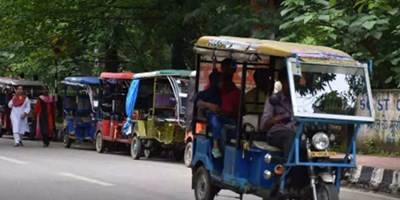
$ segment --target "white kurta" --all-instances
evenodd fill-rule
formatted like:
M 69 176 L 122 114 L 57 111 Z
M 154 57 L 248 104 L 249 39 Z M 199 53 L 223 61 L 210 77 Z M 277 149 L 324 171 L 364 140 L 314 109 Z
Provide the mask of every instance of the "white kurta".
M 12 125 L 12 129 L 13 133 L 16 133 L 23 134 L 26 132 L 30 132 L 28 122 L 27 116 L 23 119 L 20 118 L 25 114 L 23 113 L 29 113 L 31 109 L 30 102 L 30 101 L 27 96 L 23 105 L 19 107 L 13 107 L 13 101 L 11 100 L 8 104 L 9 108 L 11 108 L 12 109 L 10 117 Z

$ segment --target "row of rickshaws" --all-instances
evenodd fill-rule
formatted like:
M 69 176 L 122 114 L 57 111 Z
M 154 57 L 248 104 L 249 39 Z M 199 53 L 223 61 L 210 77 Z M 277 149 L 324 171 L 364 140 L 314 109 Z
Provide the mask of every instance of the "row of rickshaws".
M 98 77 L 67 77 L 63 82 L 66 86 L 63 103 L 65 142 L 67 149 L 76 141 L 95 142 L 97 152 L 103 152 L 121 144 L 129 147 L 132 158 L 137 159 L 143 156 L 149 158 L 165 151 L 171 151 L 177 160 L 184 158 L 185 164 L 192 168 L 192 184 L 196 200 L 211 200 L 223 189 L 231 190 L 239 194 L 240 199 L 246 194 L 253 194 L 265 199 L 339 199 L 339 191 L 343 170 L 355 167 L 356 161 L 356 137 L 361 125 L 374 122 L 374 111 L 369 79 L 369 66 L 358 62 L 344 52 L 326 47 L 274 41 L 221 36 L 206 36 L 199 38 L 194 47 L 196 58 L 196 71 L 180 70 L 163 70 L 140 73 L 103 73 Z M 220 62 L 227 57 L 237 61 L 237 68 L 233 80 L 240 90 L 240 105 L 235 125 L 224 125 L 221 146 L 222 158 L 214 158 L 212 154 L 212 133 L 209 122 L 204 118 L 195 101 L 197 92 L 203 90 L 208 83 L 211 70 L 220 68 Z M 269 80 L 269 103 L 276 107 L 282 106 L 279 84 L 275 84 L 279 73 L 287 73 L 293 114 L 287 121 L 296 123 L 295 138 L 288 157 L 283 157 L 281 149 L 268 144 L 267 133 L 261 128 L 263 111 L 247 111 L 246 106 L 266 103 L 246 99 L 246 92 L 256 87 L 252 75 L 259 69 L 268 70 L 268 75 L 264 78 Z M 332 149 L 335 138 L 341 138 L 344 134 L 348 135 L 347 149 L 344 156 L 338 157 Z M 301 155 L 300 145 L 306 143 L 306 155 Z M 368 106 L 361 110 L 359 105 L 360 101 L 367 102 Z
M 143 156 L 149 158 L 165 151 L 172 151 L 177 160 L 183 160 L 185 145 L 186 134 L 185 117 L 186 100 L 190 78 L 195 76 L 194 71 L 184 70 L 167 70 L 139 73 L 113 73 L 107 72 L 101 73 L 100 77 L 67 77 L 62 83 L 66 85 L 63 104 L 65 134 L 64 141 L 68 149 L 75 141 L 86 142 L 95 142 L 97 152 L 101 153 L 107 150 L 112 150 L 121 145 L 130 147 L 131 154 L 134 159 L 138 159 Z

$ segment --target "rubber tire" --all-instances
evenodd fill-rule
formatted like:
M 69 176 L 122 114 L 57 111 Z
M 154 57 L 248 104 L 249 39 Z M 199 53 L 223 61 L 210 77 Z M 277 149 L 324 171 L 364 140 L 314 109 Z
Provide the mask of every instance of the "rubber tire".
M 102 138 L 102 133 L 98 133 L 96 136 L 96 151 L 99 153 L 103 153 L 105 149 L 105 142 Z
M 337 190 L 335 185 L 333 184 L 321 182 L 316 185 L 317 190 L 317 194 L 318 200 L 339 200 L 339 194 Z M 312 196 L 310 198 L 311 200 L 313 199 Z
M 184 155 L 184 160 L 185 166 L 190 167 L 191 167 L 192 158 L 193 154 L 193 144 L 191 141 L 187 143 L 185 148 Z
M 131 149 L 130 147 L 131 157 L 135 160 L 141 159 L 140 158 L 142 154 L 143 149 L 143 145 L 141 141 L 141 139 L 136 136 L 134 136 L 131 142 Z M 135 151 L 135 143 L 137 147 Z
M 2 138 L 3 134 L 3 128 L 0 128 L 0 138 Z
M 198 200 L 213 200 L 216 195 L 219 191 L 219 188 L 212 184 L 210 176 L 207 170 L 202 166 L 201 166 L 196 170 L 195 174 L 194 183 L 194 191 L 195 199 Z M 200 188 L 204 186 L 204 195 L 199 194 L 201 193 Z

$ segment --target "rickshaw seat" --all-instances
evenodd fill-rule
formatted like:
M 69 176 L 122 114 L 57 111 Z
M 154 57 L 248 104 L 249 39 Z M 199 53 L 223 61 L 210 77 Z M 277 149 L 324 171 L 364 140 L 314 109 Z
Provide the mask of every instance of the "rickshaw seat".
M 252 143 L 252 147 L 253 146 L 260 149 L 274 152 L 282 151 L 282 149 L 276 147 L 268 144 L 267 142 L 259 141 L 253 141 Z

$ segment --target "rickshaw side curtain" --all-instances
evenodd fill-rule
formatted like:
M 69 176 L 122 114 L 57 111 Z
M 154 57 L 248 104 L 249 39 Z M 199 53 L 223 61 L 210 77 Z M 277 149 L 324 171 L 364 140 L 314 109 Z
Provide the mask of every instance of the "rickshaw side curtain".
M 123 127 L 122 132 L 124 133 L 128 133 L 129 128 L 131 124 L 132 116 L 136 101 L 137 97 L 138 90 L 140 81 L 137 79 L 135 80 L 133 80 L 130 87 L 127 95 L 126 104 L 126 109 L 127 119 Z

